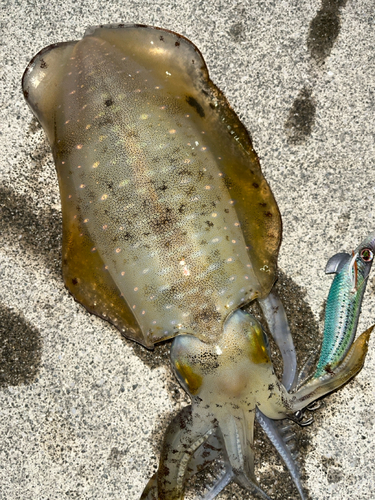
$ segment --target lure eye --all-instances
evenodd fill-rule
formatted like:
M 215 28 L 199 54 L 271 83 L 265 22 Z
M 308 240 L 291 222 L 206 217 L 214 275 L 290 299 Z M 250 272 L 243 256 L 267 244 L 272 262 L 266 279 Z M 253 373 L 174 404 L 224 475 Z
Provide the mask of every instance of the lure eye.
M 362 249 L 360 256 L 362 260 L 363 261 L 367 263 L 372 261 L 374 257 L 374 255 L 372 251 L 368 248 Z

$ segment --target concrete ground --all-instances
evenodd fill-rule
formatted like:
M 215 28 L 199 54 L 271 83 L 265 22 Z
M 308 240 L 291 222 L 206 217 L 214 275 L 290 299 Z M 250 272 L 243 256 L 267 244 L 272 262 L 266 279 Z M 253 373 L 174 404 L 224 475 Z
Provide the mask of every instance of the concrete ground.
M 352 250 L 375 226 L 374 196 L 375 192 L 375 53 L 374 46 L 375 8 L 373 0 L 313 0 L 242 0 L 108 1 L 3 0 L 0 11 L 2 52 L 0 142 L 0 442 L 0 499 L 115 499 L 138 500 L 146 482 L 157 466 L 160 440 L 169 420 L 187 401 L 170 372 L 166 346 L 151 353 L 120 336 L 114 327 L 86 312 L 65 290 L 60 273 L 61 221 L 58 186 L 51 153 L 43 131 L 38 127 L 22 97 L 21 76 L 30 59 L 46 45 L 80 38 L 88 26 L 103 23 L 140 23 L 164 27 L 186 36 L 200 48 L 213 78 L 250 131 L 266 177 L 281 208 L 284 230 L 279 265 L 283 273 L 280 282 L 297 339 L 301 360 L 319 341 L 313 338 L 322 326 L 322 310 L 331 279 L 323 274 L 327 259 L 337 251 Z M 327 398 L 315 415 L 315 423 L 299 432 L 304 483 L 313 500 L 373 499 L 375 451 L 374 425 L 375 419 L 375 342 L 373 338 L 364 369 L 349 385 Z M 260 454 L 256 465 L 260 481 L 273 499 L 298 499 L 281 464 L 260 435 L 255 444 Z M 368 285 L 359 328 L 361 332 L 375 321 L 375 273 L 374 269 Z M 219 495 L 220 499 L 250 499 L 251 495 L 232 485 Z

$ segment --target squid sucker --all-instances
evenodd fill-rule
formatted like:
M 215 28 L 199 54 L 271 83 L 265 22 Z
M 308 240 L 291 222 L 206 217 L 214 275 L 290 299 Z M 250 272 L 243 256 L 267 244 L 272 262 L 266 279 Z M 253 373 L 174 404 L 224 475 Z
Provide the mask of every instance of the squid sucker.
M 58 175 L 63 219 L 63 279 L 72 296 L 91 312 L 113 323 L 123 335 L 149 348 L 161 341 L 172 339 L 171 360 L 176 377 L 192 401 L 172 420 L 165 434 L 158 472 L 150 479 L 142 495 L 143 500 L 183 500 L 188 479 L 219 458 L 224 461 L 224 471 L 207 490 L 203 500 L 213 499 L 233 480 L 248 491 L 270 498 L 257 482 L 254 470 L 254 419 L 258 420 L 285 462 L 301 498 L 305 498 L 297 465 L 277 422 L 286 418 L 304 424 L 302 410 L 324 395 L 342 386 L 362 369 L 372 327 L 355 339 L 358 317 L 375 250 L 375 232 L 368 236 L 352 254 L 338 254 L 330 259 L 326 272 L 336 273 L 328 299 L 323 344 L 317 367 L 309 373 L 298 374 L 295 349 L 282 303 L 273 289 L 281 236 L 281 217 L 274 197 L 262 172 L 249 135 L 222 93 L 210 79 L 201 53 L 188 39 L 171 31 L 140 25 L 108 25 L 89 28 L 82 40 L 51 45 L 38 53 L 27 66 L 22 81 L 25 99 L 44 129 L 52 149 Z M 275 375 L 266 334 L 256 319 L 242 308 L 257 299 L 285 363 L 282 382 Z

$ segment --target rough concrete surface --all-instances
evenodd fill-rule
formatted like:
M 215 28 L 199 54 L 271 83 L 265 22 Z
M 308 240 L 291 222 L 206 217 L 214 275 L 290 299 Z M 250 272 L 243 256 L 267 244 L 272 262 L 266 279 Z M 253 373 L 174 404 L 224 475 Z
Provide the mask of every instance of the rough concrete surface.
M 46 45 L 80 38 L 88 26 L 103 23 L 140 23 L 164 27 L 186 36 L 200 48 L 213 78 L 250 131 L 266 177 L 279 203 L 283 219 L 283 241 L 280 254 L 281 288 L 286 287 L 286 306 L 291 316 L 299 314 L 299 321 L 291 317 L 301 359 L 319 343 L 315 332 L 322 327 L 322 312 L 331 279 L 323 274 L 327 259 L 337 251 L 352 250 L 375 226 L 374 196 L 375 192 L 375 53 L 374 46 L 375 8 L 374 0 L 287 0 L 248 0 L 102 1 L 1 1 L 1 28 L 0 213 L 0 499 L 116 499 L 137 500 L 157 464 L 161 437 L 170 419 L 187 401 L 170 372 L 166 345 L 152 353 L 122 338 L 114 327 L 86 312 L 65 290 L 60 273 L 61 221 L 58 186 L 50 149 L 44 134 L 32 116 L 21 94 L 21 76 L 30 58 Z M 359 375 L 343 389 L 325 399 L 322 407 L 315 413 L 315 423 L 299 432 L 304 482 L 311 499 L 372 499 L 374 490 L 375 342 L 372 338 L 365 366 Z M 263 452 L 255 463 L 260 481 L 273 499 L 298 499 L 285 470 L 261 435 L 255 445 Z M 374 269 L 369 281 L 359 327 L 360 333 L 375 321 L 375 273 Z M 253 496 L 233 485 L 218 495 L 220 499 L 247 499 Z M 300 337 L 305 330 L 308 340 Z

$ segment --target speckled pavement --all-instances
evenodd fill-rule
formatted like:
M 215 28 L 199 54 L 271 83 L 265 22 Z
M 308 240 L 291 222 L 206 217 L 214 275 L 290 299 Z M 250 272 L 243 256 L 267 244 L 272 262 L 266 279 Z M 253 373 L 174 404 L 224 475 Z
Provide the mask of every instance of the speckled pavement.
M 147 480 L 156 468 L 162 435 L 170 419 L 188 401 L 169 372 L 168 345 L 150 352 L 125 339 L 108 323 L 87 313 L 65 290 L 60 273 L 61 241 L 61 217 L 57 181 L 48 142 L 25 103 L 21 90 L 21 76 L 29 60 L 41 49 L 49 44 L 81 38 L 87 26 L 116 22 L 148 24 L 170 29 L 188 37 L 201 50 L 213 80 L 222 90 L 251 133 L 264 172 L 281 208 L 284 229 L 279 265 L 283 273 L 279 282 L 291 320 L 301 361 L 319 344 L 323 306 L 332 279 L 324 275 L 325 262 L 335 252 L 352 250 L 375 226 L 374 204 L 375 186 L 375 53 L 374 44 L 375 6 L 373 0 L 223 1 L 70 1 L 3 1 L 0 9 L 2 70 L 0 74 L 1 117 L 0 128 L 0 500 L 94 499 L 138 500 Z M 373 499 L 375 452 L 374 424 L 375 420 L 375 342 L 372 338 L 365 366 L 359 375 L 343 389 L 325 399 L 312 425 L 298 433 L 304 484 L 312 500 Z M 282 465 L 260 434 L 257 440 L 257 476 L 273 500 L 298 499 Z M 375 322 L 375 273 L 373 269 L 364 301 L 359 333 Z M 219 500 L 248 499 L 252 496 L 233 484 L 219 495 Z

